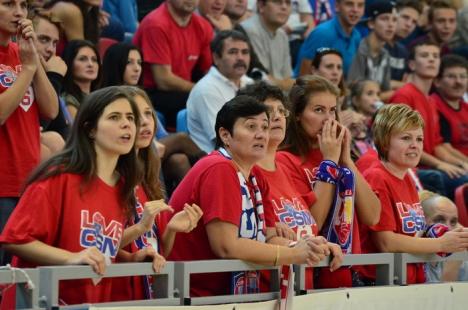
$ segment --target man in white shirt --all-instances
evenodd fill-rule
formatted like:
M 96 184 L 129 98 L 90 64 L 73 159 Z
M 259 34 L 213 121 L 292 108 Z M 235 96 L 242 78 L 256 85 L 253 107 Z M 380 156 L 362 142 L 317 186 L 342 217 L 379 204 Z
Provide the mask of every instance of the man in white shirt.
M 247 37 L 241 32 L 234 30 L 226 30 L 218 33 L 211 43 L 211 47 L 214 65 L 210 69 L 208 73 L 196 84 L 190 93 L 187 103 L 187 117 L 189 134 L 193 141 L 204 151 L 208 153 L 214 149 L 216 136 L 214 128 L 217 113 L 225 103 L 235 97 L 237 91 L 248 83 L 253 81 L 245 75 L 250 63 L 250 48 Z

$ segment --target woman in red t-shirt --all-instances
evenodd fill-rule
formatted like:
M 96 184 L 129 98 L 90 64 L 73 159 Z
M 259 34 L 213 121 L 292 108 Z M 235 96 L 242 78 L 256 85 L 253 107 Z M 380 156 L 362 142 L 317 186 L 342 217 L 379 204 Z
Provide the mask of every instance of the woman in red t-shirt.
M 173 209 L 165 204 L 159 176 L 161 163 L 154 144 L 154 136 L 156 129 L 156 117 L 150 101 L 145 91 L 137 87 L 127 86 L 125 88 L 136 103 L 140 114 L 140 127 L 136 142 L 138 157 L 143 167 L 143 180 L 136 190 L 136 197 L 137 201 L 135 213 L 130 223 L 138 223 L 152 218 L 156 214 L 155 221 L 150 224 L 151 230 L 141 235 L 123 250 L 119 250 L 118 261 L 140 262 L 152 258 L 154 271 L 158 272 L 164 267 L 165 261 L 163 256 L 168 256 L 171 252 L 176 232 L 189 232 L 196 227 L 203 213 L 196 204 L 186 205 L 183 210 L 174 215 L 164 228 L 159 215 L 162 211 L 173 211 Z M 141 299 L 148 298 L 155 298 L 151 289 L 151 277 L 122 277 L 113 279 L 112 301 Z M 152 215 L 147 218 L 144 213 Z
M 361 229 L 362 250 L 366 253 L 385 252 L 430 253 L 464 251 L 468 246 L 468 232 L 463 232 L 462 228 L 453 230 L 438 238 L 420 238 L 426 228 L 426 222 L 415 185 L 407 170 L 418 166 L 423 150 L 423 131 L 424 121 L 418 112 L 403 104 L 393 104 L 382 107 L 377 114 L 372 128 L 375 144 L 379 155 L 380 161 L 374 163 L 364 174 L 367 180 L 379 198 L 382 206 L 382 211 L 379 222 L 375 225 L 369 227 L 367 234 Z M 422 283 L 426 281 L 422 264 L 409 264 L 406 283 Z M 365 276 L 375 278 L 375 270 L 366 269 Z
M 319 199 L 310 210 L 317 223 L 320 233 L 330 241 L 340 244 L 344 253 L 360 253 L 360 245 L 357 218 L 362 223 L 371 225 L 377 222 L 380 212 L 380 205 L 379 201 L 352 161 L 350 153 L 350 144 L 351 136 L 348 130 L 337 121 L 339 89 L 327 80 L 319 76 L 305 76 L 298 79 L 290 92 L 291 110 L 292 116 L 288 128 L 284 151 L 278 153 L 277 160 L 285 166 L 291 176 L 296 187 L 301 194 L 307 194 L 312 188 Z M 352 287 L 352 274 L 350 268 L 342 268 L 332 273 L 323 267 L 315 284 L 319 288 L 342 287 Z
M 278 87 L 269 85 L 263 82 L 249 85 L 240 91 L 239 95 L 247 95 L 255 98 L 266 105 L 269 109 L 270 125 L 270 137 L 268 142 L 266 156 L 257 163 L 263 175 L 268 182 L 270 190 L 270 197 L 274 213 L 266 213 L 271 215 L 275 215 L 274 220 L 278 228 L 278 232 L 285 238 L 293 240 L 299 240 L 305 237 L 318 235 L 318 228 L 314 218 L 311 214 L 310 209 L 318 200 L 311 188 L 308 193 L 300 193 L 295 187 L 287 171 L 280 163 L 276 161 L 276 152 L 279 146 L 285 138 L 286 130 L 286 121 L 290 111 L 285 108 L 286 98 Z M 328 243 L 329 249 L 334 258 L 330 264 L 330 268 L 333 272 L 340 266 L 343 255 L 339 246 L 332 243 Z M 307 268 L 306 275 L 306 282 L 305 289 L 313 289 L 313 277 L 312 268 Z M 284 230 L 280 227 L 288 227 Z
M 15 255 L 13 264 L 19 267 L 34 267 L 42 265 L 70 265 L 89 264 L 98 275 L 104 274 L 107 264 L 115 259 L 120 245 L 128 242 L 128 233 L 124 231 L 125 224 L 135 208 L 135 200 L 134 189 L 140 180 L 134 143 L 139 123 L 138 109 L 126 92 L 117 87 L 108 87 L 92 93 L 80 108 L 64 150 L 43 163 L 30 177 L 25 190 L 17 206 L 0 237 L 0 241 L 6 249 Z M 67 304 L 110 301 L 111 279 L 102 279 L 98 285 L 94 285 L 90 279 L 83 280 L 61 281 L 59 294 L 62 301 Z M 145 231 L 143 227 L 135 225 L 134 231 Z

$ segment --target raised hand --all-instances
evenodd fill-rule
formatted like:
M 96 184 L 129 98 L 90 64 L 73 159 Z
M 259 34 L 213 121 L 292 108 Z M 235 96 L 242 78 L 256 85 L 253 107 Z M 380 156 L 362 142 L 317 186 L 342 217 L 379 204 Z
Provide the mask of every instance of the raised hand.
M 320 150 L 325 160 L 331 160 L 337 163 L 340 158 L 342 146 L 342 143 L 345 133 L 342 129 L 343 127 L 335 120 L 326 120 L 322 128 L 322 132 L 317 135 Z
M 196 227 L 198 222 L 202 216 L 203 212 L 199 206 L 195 204 L 190 205 L 185 203 L 184 209 L 174 215 L 168 223 L 167 228 L 175 232 L 183 232 L 187 233 L 191 231 Z
M 350 132 L 349 129 L 344 126 L 340 125 L 338 126 L 341 126 L 341 131 L 344 132 L 344 136 L 342 141 L 342 145 L 340 157 L 339 162 L 340 165 L 348 166 L 354 162 L 352 162 L 351 153 L 351 145 L 352 137 Z
M 76 253 L 72 253 L 71 257 L 64 263 L 67 265 L 77 265 L 84 264 L 92 266 L 93 271 L 102 276 L 105 272 L 106 268 L 105 256 L 95 247 L 91 247 Z
M 146 202 L 144 206 L 144 211 L 140 221 L 137 223 L 142 226 L 144 232 L 150 231 L 155 220 L 156 215 L 164 211 L 168 211 L 173 212 L 175 211 L 169 206 L 165 203 L 163 199 L 159 199 L 161 200 L 150 201 Z
M 441 252 L 450 253 L 464 251 L 468 249 L 468 230 L 462 227 L 458 227 L 446 233 L 438 239 L 440 243 Z
M 27 19 L 23 19 L 18 22 L 17 34 L 16 36 L 19 49 L 19 54 L 22 65 L 22 67 L 26 67 L 33 70 L 36 70 L 39 63 L 39 59 L 37 51 L 34 44 L 35 35 L 33 29 L 32 22 Z

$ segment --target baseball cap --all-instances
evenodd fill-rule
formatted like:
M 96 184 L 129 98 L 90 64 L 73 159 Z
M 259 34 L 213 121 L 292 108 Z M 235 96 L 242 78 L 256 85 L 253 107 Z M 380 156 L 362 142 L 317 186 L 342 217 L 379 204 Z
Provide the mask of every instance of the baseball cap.
M 387 13 L 392 13 L 392 12 L 397 9 L 395 8 L 396 4 L 395 1 L 383 0 L 378 0 L 370 3 L 367 12 L 366 16 L 367 14 L 368 19 L 372 20 L 379 16 L 379 15 Z

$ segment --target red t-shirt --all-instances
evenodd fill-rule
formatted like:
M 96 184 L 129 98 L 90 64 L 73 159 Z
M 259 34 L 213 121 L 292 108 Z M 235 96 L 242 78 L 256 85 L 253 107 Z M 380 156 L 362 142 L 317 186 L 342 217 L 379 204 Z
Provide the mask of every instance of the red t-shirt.
M 298 192 L 303 195 L 307 193 L 312 189 L 315 172 L 315 170 L 320 164 L 323 159 L 323 157 L 319 149 L 313 149 L 307 156 L 304 162 L 301 157 L 288 152 L 282 151 L 277 153 L 277 161 L 279 162 L 286 168 L 287 172 L 291 177 Z M 316 288 L 327 288 L 348 287 L 352 287 L 352 279 L 351 270 L 347 267 L 343 267 L 331 273 L 328 268 L 321 268 L 319 277 L 314 284 Z M 354 216 L 353 227 L 352 253 L 357 254 L 361 253 L 360 248 L 359 227 L 355 211 Z
M 25 244 L 37 240 L 49 245 L 72 252 L 79 252 L 87 248 L 96 246 L 102 253 L 114 260 L 119 247 L 125 225 L 126 218 L 122 210 L 119 192 L 120 186 L 111 187 L 98 178 L 94 179 L 88 186 L 81 188 L 82 176 L 74 174 L 64 173 L 29 185 L 12 214 L 0 237 L 0 243 Z M 59 298 L 67 304 L 92 303 L 111 301 L 111 278 L 103 278 L 98 285 L 94 285 L 90 279 L 64 281 L 60 282 Z M 36 263 L 15 256 L 13 261 L 16 267 L 31 268 L 37 267 Z M 84 189 L 80 195 L 80 188 Z M 14 289 L 7 291 L 14 293 Z
M 178 25 L 170 14 L 166 2 L 147 15 L 142 21 L 132 42 L 139 47 L 143 55 L 144 64 L 143 67 L 143 80 L 145 88 L 154 88 L 157 86 L 153 78 L 151 70 L 151 65 L 155 64 L 162 65 L 170 65 L 172 71 L 175 75 L 188 81 L 192 81 L 192 75 L 195 65 L 203 73 L 208 71 L 212 63 L 210 43 L 214 36 L 212 28 L 208 21 L 196 14 L 192 14 L 191 19 L 187 26 L 183 27 Z
M 40 161 L 40 129 L 38 108 L 32 87 L 30 86 L 23 98 L 21 103 L 0 127 L 0 197 L 19 197 L 22 186 L 27 177 Z M 11 42 L 6 46 L 0 46 L 0 93 L 2 93 L 12 86 L 21 70 L 21 66 L 17 44 Z
M 175 240 L 173 249 L 168 260 L 183 261 L 219 259 L 211 250 L 205 226 L 211 221 L 216 219 L 233 224 L 239 227 L 243 218 L 241 189 L 237 172 L 232 162 L 215 151 L 200 160 L 189 172 L 175 190 L 169 203 L 174 208 L 174 214 L 183 209 L 185 203 L 191 204 L 196 203 L 203 211 L 203 216 L 195 229 L 190 234 L 177 234 Z M 230 280 L 229 274 L 214 273 L 207 275 L 192 275 L 191 280 L 191 296 L 223 295 L 229 294 Z M 251 172 L 256 178 L 263 199 L 265 223 L 267 227 L 274 227 L 271 202 L 268 184 L 256 166 Z M 251 182 L 247 181 L 252 197 L 254 190 Z M 252 222 L 254 228 L 258 226 Z
M 407 83 L 407 84 L 395 92 L 395 93 L 391 98 L 389 102 L 394 103 L 401 103 L 409 105 L 413 109 L 420 113 L 425 123 L 423 132 L 424 138 L 423 148 L 426 153 L 433 155 L 435 147 L 443 142 L 443 140 L 440 134 L 440 130 L 439 119 L 435 102 L 431 97 L 424 94 L 412 83 Z
M 381 213 L 379 222 L 375 225 L 370 227 L 361 224 L 361 248 L 364 253 L 375 253 L 379 252 L 377 248 L 370 237 L 371 232 L 388 231 L 414 237 L 420 231 L 424 230 L 425 224 L 425 218 L 423 210 L 420 204 L 418 195 L 415 184 L 410 176 L 407 173 L 404 178 L 400 179 L 389 172 L 380 161 L 375 163 L 372 167 L 365 171 L 364 176 L 378 197 L 381 203 Z M 421 264 L 409 264 L 408 269 L 407 278 L 408 284 L 421 283 L 425 282 L 424 270 Z M 371 278 L 375 278 L 375 267 L 370 266 L 366 275 Z
M 431 94 L 431 96 L 435 102 L 437 107 L 438 112 L 446 119 L 449 124 L 450 128 L 450 139 L 449 141 L 453 147 L 457 149 L 465 155 L 468 156 L 468 102 L 464 102 L 463 100 L 460 100 L 460 106 L 458 110 L 453 109 L 452 107 L 445 103 L 443 99 L 437 93 Z
M 146 276 L 135 276 L 131 277 L 122 277 L 112 278 L 113 283 L 112 288 L 112 301 L 139 300 L 146 299 L 144 284 Z M 155 243 L 154 245 L 147 238 L 145 234 L 140 236 L 134 241 L 123 249 L 133 254 L 140 249 L 138 244 L 142 245 L 145 247 L 155 247 L 158 252 L 161 253 L 161 246 L 160 242 L 161 230 L 161 218 L 159 214 L 155 219 L 155 224 L 158 230 L 155 237 L 153 236 Z M 136 192 L 137 204 L 135 210 L 140 219 L 144 210 L 144 204 L 149 200 L 142 186 L 136 186 Z M 118 257 L 116 262 L 119 262 Z
M 282 164 L 278 163 L 275 171 L 269 171 L 259 168 L 264 177 L 268 182 L 270 189 L 270 195 L 274 212 L 275 218 L 271 221 L 285 223 L 290 228 L 296 232 L 298 240 L 305 235 L 318 236 L 318 227 L 308 208 L 315 203 L 316 199 L 315 193 L 311 190 L 307 194 L 303 195 L 298 192 L 294 186 L 292 181 Z M 306 289 L 313 289 L 313 268 L 306 268 Z M 262 273 L 263 278 L 269 285 L 269 273 Z

